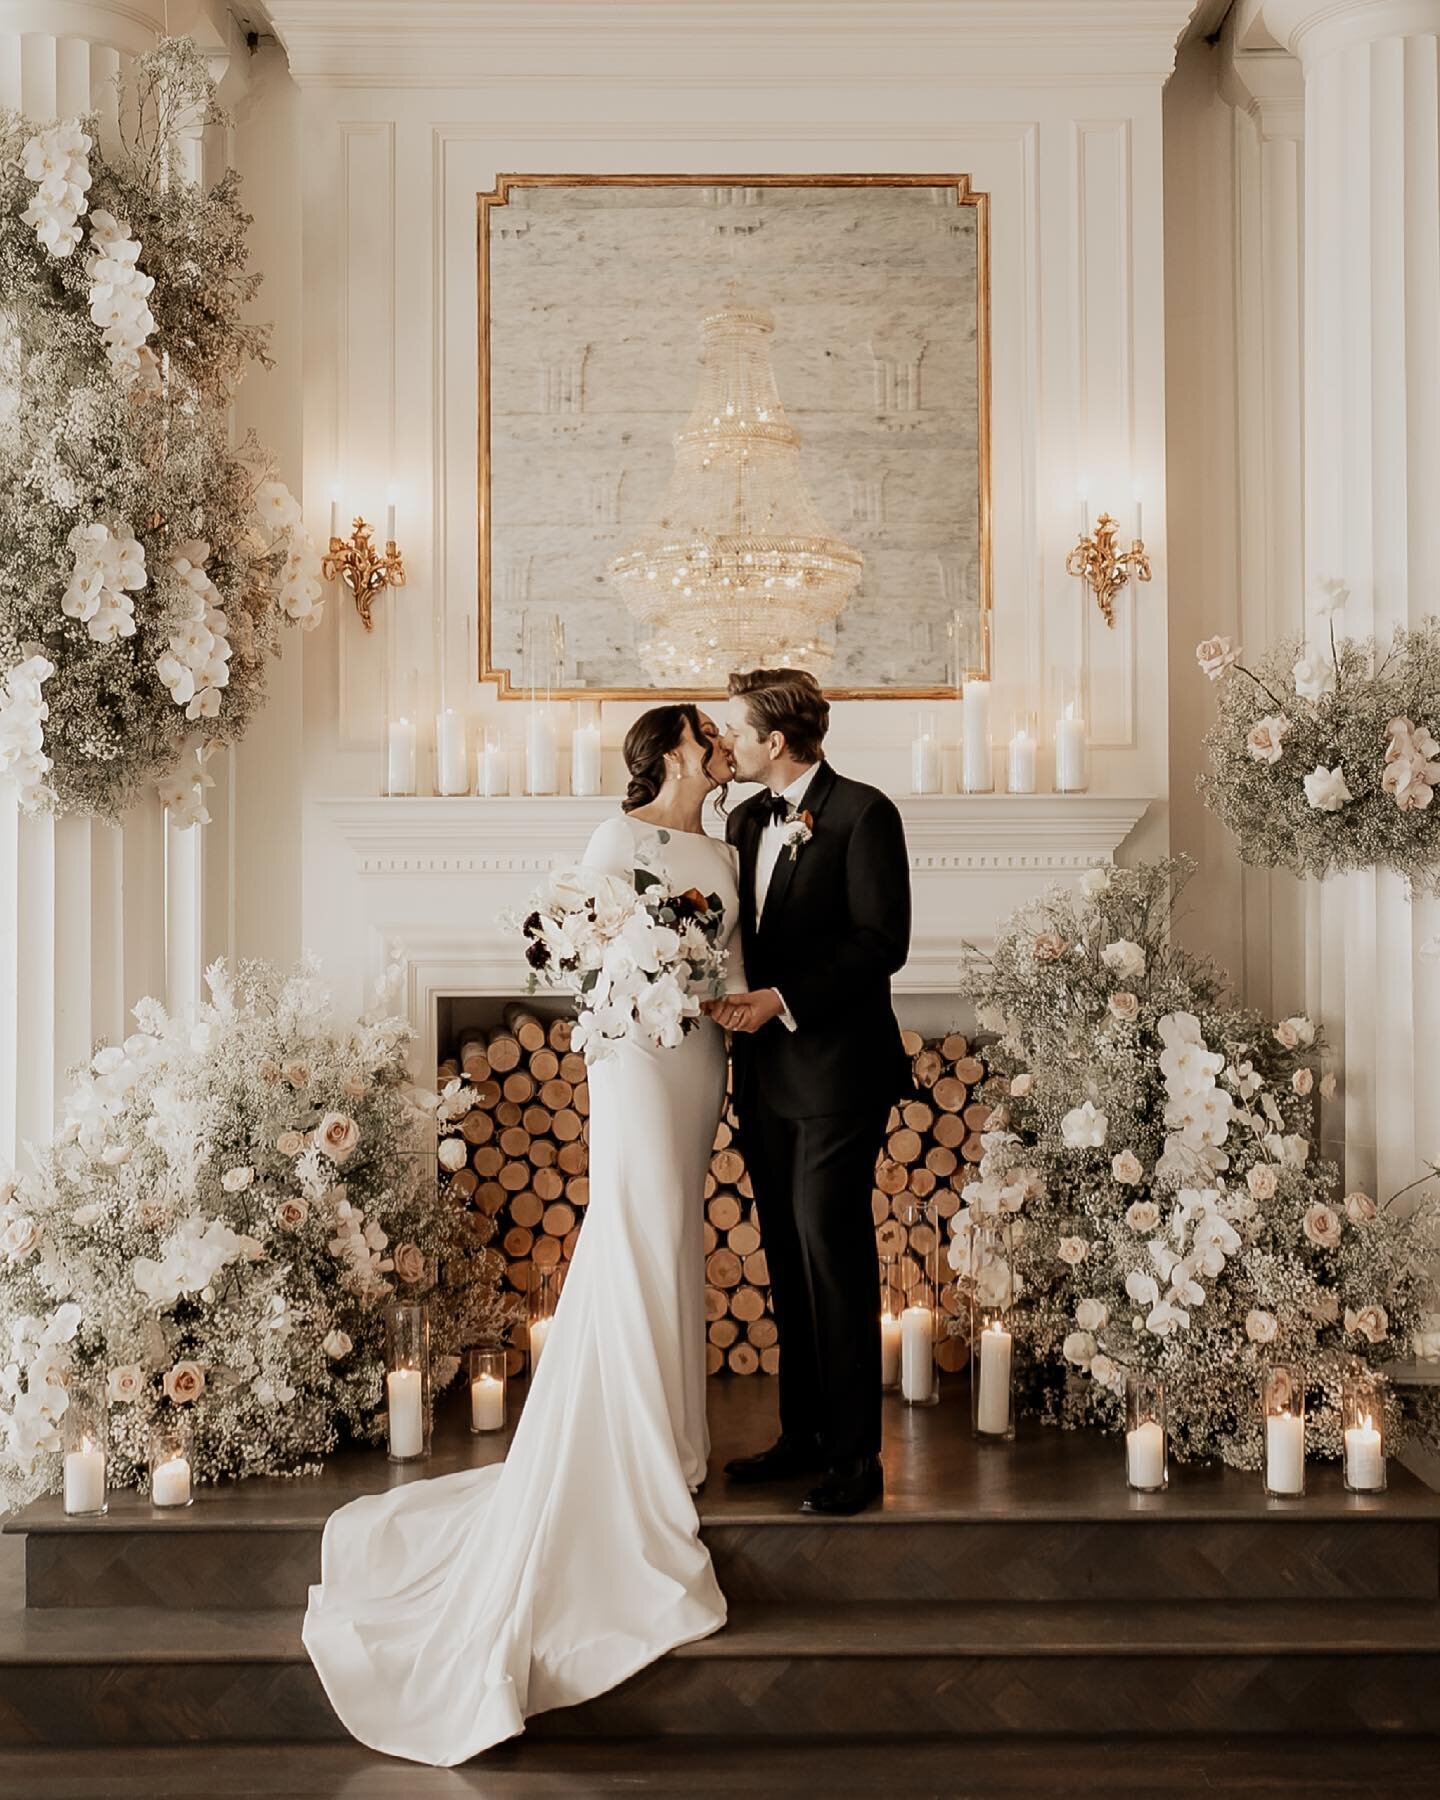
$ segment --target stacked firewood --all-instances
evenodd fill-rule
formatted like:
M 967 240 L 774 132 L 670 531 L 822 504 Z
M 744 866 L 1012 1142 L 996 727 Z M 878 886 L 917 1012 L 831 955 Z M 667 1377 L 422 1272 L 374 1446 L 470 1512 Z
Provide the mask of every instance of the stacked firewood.
M 447 1178 L 453 1199 L 492 1218 L 510 1287 L 526 1294 L 542 1269 L 562 1274 L 573 1254 L 588 1199 L 589 1094 L 584 1058 L 571 1050 L 572 1021 L 544 1019 L 519 1004 L 506 1007 L 500 1027 L 463 1033 L 453 1056 L 438 1067 L 439 1083 L 465 1077 L 479 1099 L 454 1129 L 468 1147 L 468 1161 Z M 899 1312 L 938 1239 L 944 1310 L 958 1308 L 944 1260 L 947 1221 L 961 1204 L 960 1191 L 981 1155 L 981 1135 L 991 1106 L 978 1095 L 984 1067 L 959 1034 L 931 1042 L 906 1032 L 916 1091 L 893 1107 L 871 1197 L 878 1249 L 895 1286 L 889 1304 Z M 728 1104 L 716 1137 L 706 1182 L 704 1235 L 707 1370 L 745 1375 L 778 1370 L 779 1348 L 760 1227 L 733 1110 Z M 959 1368 L 966 1358 L 963 1339 L 940 1337 L 936 1352 L 943 1368 Z M 927 1217 L 916 1218 L 914 1202 L 929 1202 Z M 515 1371 L 524 1363 L 519 1349 L 510 1352 Z

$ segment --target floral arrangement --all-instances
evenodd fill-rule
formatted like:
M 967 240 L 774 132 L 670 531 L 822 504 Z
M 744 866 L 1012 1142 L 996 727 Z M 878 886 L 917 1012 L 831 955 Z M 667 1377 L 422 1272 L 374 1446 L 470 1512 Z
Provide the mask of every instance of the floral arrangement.
M 701 1018 L 700 992 L 721 993 L 727 954 L 719 945 L 724 910 L 719 896 L 690 889 L 677 893 L 643 860 L 628 879 L 581 865 L 552 872 L 521 924 L 533 993 L 540 985 L 572 996 L 578 1017 L 571 1046 L 593 1062 L 600 1061 L 622 1040 L 635 1037 L 658 1047 L 675 1047 Z M 670 834 L 660 829 L 656 838 L 662 846 Z
M 170 39 L 130 63 L 121 80 L 119 141 L 102 145 L 94 116 L 36 129 L 13 111 L 0 112 L 0 736 L 0 774 L 16 782 L 23 804 L 115 818 L 153 783 L 183 824 L 205 819 L 202 747 L 238 740 L 264 695 L 266 658 L 277 651 L 281 618 L 311 629 L 321 618 L 320 556 L 302 528 L 300 510 L 253 436 L 231 446 L 229 407 L 247 365 L 266 361 L 266 333 L 242 318 L 260 283 L 246 268 L 246 226 L 234 170 L 206 189 L 183 179 L 179 131 L 223 119 L 202 53 L 189 39 Z
M 437 1389 L 454 1374 L 461 1346 L 504 1329 L 499 1257 L 482 1251 L 491 1225 L 440 1200 L 435 1165 L 436 1113 L 455 1101 L 407 1087 L 408 1024 L 381 1011 L 344 1027 L 331 1022 L 329 996 L 311 965 L 283 978 L 264 964 L 208 970 L 210 996 L 192 1023 L 173 1019 L 152 999 L 135 1008 L 136 1031 L 121 1044 L 102 1048 L 75 1080 L 56 1139 L 31 1174 L 0 1183 L 0 1510 L 58 1485 L 67 1384 L 81 1374 L 104 1378 L 109 1390 L 113 1484 L 144 1487 L 150 1427 L 169 1408 L 185 1408 L 193 1420 L 198 1479 L 306 1471 L 344 1435 L 373 1439 L 383 1423 L 383 1303 L 396 1294 L 430 1300 Z
M 1201 670 L 1219 686 L 1216 718 L 1205 740 L 1212 766 L 1198 784 L 1209 805 L 1236 835 L 1242 861 L 1318 877 L 1353 869 L 1385 867 L 1405 876 L 1416 890 L 1440 887 L 1440 807 L 1431 806 L 1440 775 L 1440 618 L 1428 618 L 1411 630 L 1397 629 L 1383 657 L 1371 641 L 1336 637 L 1334 620 L 1347 595 L 1342 583 L 1326 583 L 1321 605 L 1329 621 L 1327 646 L 1317 651 L 1296 640 L 1282 643 L 1248 666 L 1227 637 L 1208 638 L 1196 648 Z
M 952 1222 L 951 1264 L 964 1287 L 1014 1288 L 1012 1325 L 1028 1370 L 1028 1404 L 1067 1425 L 1119 1423 L 1127 1369 L 1163 1377 L 1176 1455 L 1252 1468 L 1261 1464 L 1260 1378 L 1267 1360 L 1297 1361 L 1308 1371 L 1312 1449 L 1325 1456 L 1341 1453 L 1341 1382 L 1350 1369 L 1403 1356 L 1427 1309 L 1436 1209 L 1425 1200 L 1406 1216 L 1358 1191 L 1337 1199 L 1337 1171 L 1314 1154 L 1316 1103 L 1334 1095 L 1335 1075 L 1318 1072 L 1322 1043 L 1308 1018 L 1271 1021 L 1230 1001 L 1217 970 L 1173 945 L 1169 927 L 1191 864 L 1173 858 L 1127 870 L 1103 867 L 1023 908 L 1002 928 L 992 957 L 969 950 L 966 985 L 1000 1036 L 986 1054 L 1001 1097 L 983 1140 L 984 1156 Z M 1407 1400 L 1391 1427 L 1440 1442 L 1433 1402 Z M 1009 1223 L 1009 1263 L 976 1253 L 980 1222 Z

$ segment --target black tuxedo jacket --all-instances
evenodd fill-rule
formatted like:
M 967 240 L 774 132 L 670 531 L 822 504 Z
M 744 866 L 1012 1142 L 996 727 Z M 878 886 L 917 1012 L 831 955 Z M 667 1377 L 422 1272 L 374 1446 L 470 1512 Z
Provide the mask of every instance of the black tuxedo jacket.
M 760 1099 L 776 1114 L 796 1118 L 836 1115 L 891 1102 L 910 1086 L 910 1072 L 891 1002 L 890 980 L 908 958 L 911 923 L 909 862 L 900 815 L 892 800 L 880 790 L 839 775 L 824 761 L 815 772 L 801 806 L 811 817 L 812 837 L 794 854 L 782 847 L 757 927 L 755 915 L 755 856 L 765 822 L 763 790 L 740 805 L 727 822 L 727 839 L 739 849 L 739 899 L 746 978 L 750 989 L 777 988 L 798 1026 L 793 1032 L 778 1018 L 754 1034 L 736 1033 L 733 1042 L 737 1101 L 743 1107 Z

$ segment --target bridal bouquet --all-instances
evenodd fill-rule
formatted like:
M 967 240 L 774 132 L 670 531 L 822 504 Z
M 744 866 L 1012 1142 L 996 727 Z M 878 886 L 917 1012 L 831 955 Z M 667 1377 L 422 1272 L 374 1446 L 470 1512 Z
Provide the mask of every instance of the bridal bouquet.
M 724 910 L 719 896 L 692 889 L 676 893 L 653 869 L 641 865 L 629 880 L 581 865 L 552 872 L 522 923 L 532 992 L 541 986 L 572 996 L 578 1013 L 572 1047 L 595 1063 L 628 1037 L 657 1047 L 676 1047 L 701 1016 L 700 995 L 721 993 L 727 953 L 719 944 Z
M 1227 637 L 1208 638 L 1196 647 L 1200 668 L 1217 686 L 1217 715 L 1206 739 L 1211 766 L 1198 785 L 1207 803 L 1236 835 L 1241 860 L 1256 866 L 1286 867 L 1302 878 L 1376 867 L 1392 869 L 1419 891 L 1440 887 L 1440 807 L 1432 804 L 1440 769 L 1440 620 L 1428 617 L 1412 629 L 1397 629 L 1383 654 L 1371 641 L 1336 636 L 1333 620 L 1347 596 L 1342 583 L 1327 583 L 1322 604 L 1329 616 L 1328 640 L 1318 649 L 1298 640 L 1283 642 L 1247 664 Z
M 1216 969 L 1173 944 L 1173 907 L 1191 866 L 1179 858 L 1128 869 L 1099 868 L 1022 909 L 1001 928 L 992 957 L 970 953 L 968 990 L 1001 1037 L 986 1053 L 1001 1099 L 983 1139 L 984 1157 L 952 1223 L 951 1262 L 965 1285 L 988 1274 L 972 1266 L 971 1222 L 1008 1221 L 1016 1294 L 1011 1319 L 1026 1360 L 1028 1404 L 1068 1425 L 1118 1423 L 1127 1368 L 1163 1377 L 1177 1455 L 1257 1468 L 1263 1452 L 1258 1392 L 1266 1361 L 1297 1361 L 1308 1371 L 1311 1446 L 1321 1456 L 1340 1453 L 1343 1377 L 1360 1364 L 1380 1366 L 1405 1354 L 1428 1306 L 1436 1211 L 1423 1202 L 1411 1211 L 1339 1188 L 1338 1171 L 1318 1158 L 1316 1104 L 1334 1093 L 1335 1076 L 1318 1068 L 1322 1042 L 1306 1017 L 1271 1020 L 1232 1001 Z M 1436 1442 L 1435 1404 L 1420 1393 L 1395 1402 L 1394 1433 Z

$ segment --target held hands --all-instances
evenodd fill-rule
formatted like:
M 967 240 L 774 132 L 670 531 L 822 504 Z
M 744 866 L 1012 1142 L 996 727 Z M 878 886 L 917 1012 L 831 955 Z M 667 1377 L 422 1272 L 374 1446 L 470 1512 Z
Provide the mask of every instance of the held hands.
M 732 1032 L 753 1033 L 782 1014 L 781 997 L 775 989 L 767 988 L 756 992 L 732 994 L 702 1002 L 702 1010 L 723 1028 Z

